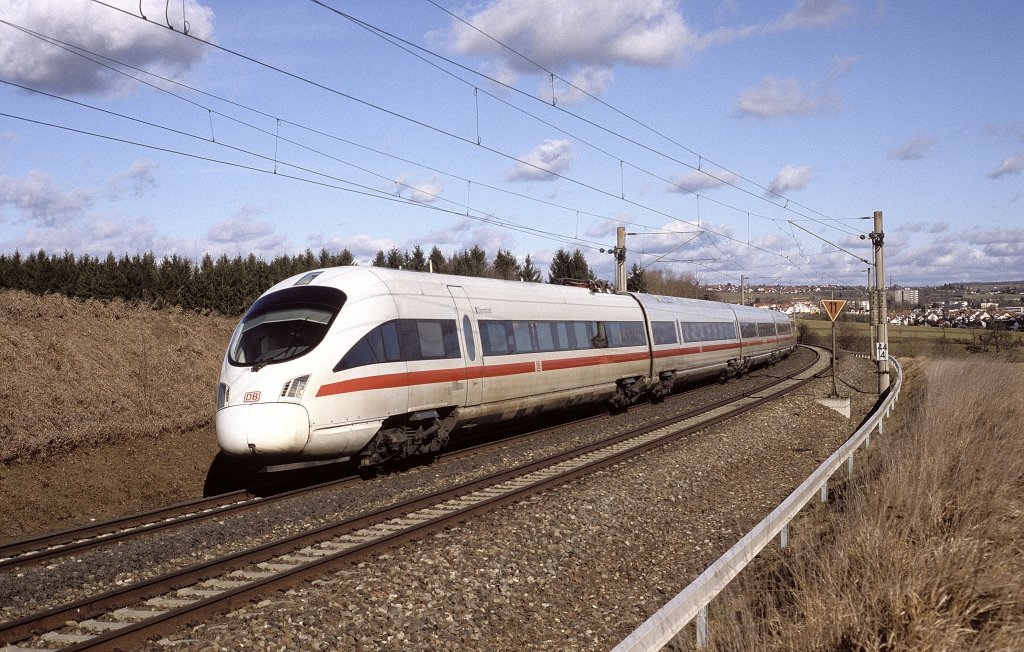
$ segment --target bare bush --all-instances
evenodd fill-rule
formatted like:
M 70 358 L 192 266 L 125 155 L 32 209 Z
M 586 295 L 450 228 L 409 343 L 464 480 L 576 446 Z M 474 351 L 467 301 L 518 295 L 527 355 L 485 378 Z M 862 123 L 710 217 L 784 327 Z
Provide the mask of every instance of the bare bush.
M 113 441 L 129 441 L 143 446 L 164 434 L 208 425 L 212 420 L 220 362 L 235 319 L 209 316 L 203 317 L 176 309 L 157 311 L 127 305 L 121 301 L 79 301 L 59 295 L 38 296 L 16 291 L 0 291 L 0 358 L 3 362 L 0 391 L 0 462 L 7 463 L 60 454 Z
M 924 361 L 924 372 L 911 380 L 917 391 L 905 391 L 894 429 L 888 429 L 870 464 L 838 492 L 844 497 L 837 505 L 817 509 L 794 525 L 793 545 L 785 551 L 767 550 L 713 606 L 712 645 L 721 650 L 1019 649 L 1024 637 L 1024 596 L 1019 588 L 1024 578 L 1024 558 L 1020 550 L 1020 533 L 1024 528 L 1024 442 L 1019 435 L 1019 415 L 1024 366 L 946 359 Z

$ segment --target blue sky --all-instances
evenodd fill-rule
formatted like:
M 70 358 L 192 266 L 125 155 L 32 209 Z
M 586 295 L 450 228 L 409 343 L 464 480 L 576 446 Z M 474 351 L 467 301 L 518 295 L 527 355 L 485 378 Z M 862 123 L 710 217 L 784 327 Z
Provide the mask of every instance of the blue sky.
M 1015 1 L 982 3 L 833 0 L 674 2 L 667 0 L 488 0 L 468 4 L 451 0 L 236 2 L 149 2 L 113 0 L 3 0 L 0 11 L 0 251 L 90 254 L 274 255 L 348 247 L 363 265 L 380 249 L 438 246 L 447 253 L 480 245 L 492 255 L 500 248 L 532 257 L 543 270 L 558 247 L 580 247 L 601 276 L 612 278 L 612 257 L 597 250 L 614 244 L 616 226 L 627 226 L 630 263 L 690 274 L 708 283 L 738 282 L 741 274 L 754 283 L 865 283 L 871 221 L 858 218 L 884 211 L 888 280 L 903 285 L 1024 278 L 1024 4 Z

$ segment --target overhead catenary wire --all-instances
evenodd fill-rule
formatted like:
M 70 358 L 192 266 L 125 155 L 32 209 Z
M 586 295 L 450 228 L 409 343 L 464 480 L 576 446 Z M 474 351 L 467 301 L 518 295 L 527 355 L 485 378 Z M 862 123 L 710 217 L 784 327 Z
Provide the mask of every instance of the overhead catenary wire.
M 460 69 L 481 77 L 494 84 L 533 100 L 538 100 L 537 97 L 505 82 L 480 72 L 422 46 L 413 43 L 390 32 L 328 5 L 320 0 L 309 1 L 328 10 L 407 52 L 411 55 L 465 84 L 473 87 L 475 96 L 478 92 L 483 92 L 495 101 L 530 116 L 534 119 L 588 145 L 603 154 L 619 161 L 620 166 L 629 165 L 634 168 L 684 192 L 693 193 L 706 198 L 726 208 L 767 220 L 777 219 L 748 211 L 728 203 L 702 195 L 670 179 L 661 176 L 641 166 L 625 161 L 617 155 L 602 148 L 517 106 L 494 94 L 481 89 L 412 50 L 425 53 Z M 730 170 L 722 170 L 767 192 L 771 192 L 786 201 L 784 205 L 769 201 L 764 196 L 741 187 L 729 180 L 718 177 L 696 166 L 669 155 L 587 118 L 551 103 L 551 106 L 561 112 L 620 139 L 673 162 L 699 172 L 721 183 L 772 205 L 821 224 L 854 235 L 858 235 L 841 227 L 803 214 L 788 207 L 790 200 Z M 838 221 L 823 215 L 827 220 Z M 623 190 L 619 198 L 625 198 Z M 546 72 L 550 72 L 545 68 L 541 68 Z M 529 58 L 523 57 L 533 63 Z
M 727 183 L 727 181 L 713 175 L 702 169 L 701 162 L 707 161 L 721 170 L 732 174 L 774 196 L 791 201 L 781 194 L 721 165 L 625 112 L 561 76 L 500 40 L 485 32 L 462 17 L 443 6 L 434 0 L 425 0 L 429 3 L 461 23 L 466 25 L 486 38 L 494 42 L 549 75 L 552 79 L 556 78 L 575 90 L 606 107 L 610 110 L 689 153 L 698 157 L 698 165 L 694 167 L 688 164 L 683 164 L 720 182 Z M 836 219 L 817 211 L 792 200 L 791 202 L 828 220 Z M 320 4 L 320 0 L 311 0 Z
M 80 47 L 0 19 L 0 23 L 9 26 L 104 67 L 116 73 L 127 76 L 156 90 L 206 111 L 210 117 L 211 142 L 216 143 L 212 120 L 214 114 L 275 138 L 275 142 L 281 140 L 349 166 L 405 188 L 418 191 L 440 200 L 447 202 L 437 194 L 426 192 L 409 185 L 294 140 L 281 137 L 277 129 L 273 132 L 202 104 L 112 66 L 91 58 L 95 56 L 135 71 L 252 112 L 274 120 L 276 125 L 286 124 L 393 159 L 472 184 L 474 180 L 372 147 L 320 130 L 270 114 L 250 106 L 209 93 L 175 80 L 112 59 Z M 584 210 L 506 189 L 476 180 L 476 185 L 504 194 L 604 220 L 649 227 L 645 225 Z M 37 93 L 126 119 L 192 137 L 198 136 L 180 130 L 172 129 L 147 121 L 104 109 L 1 79 L 0 83 L 5 83 L 29 92 Z
M 435 126 L 423 122 L 340 91 L 233 50 L 191 35 L 184 35 L 206 45 L 225 52 L 327 91 L 376 109 L 463 142 L 472 143 L 471 140 Z M 486 150 L 532 168 L 613 198 L 616 194 L 520 159 L 514 156 L 490 147 L 479 145 Z M 670 219 L 682 221 L 676 216 L 657 210 L 634 201 L 619 197 L 620 200 L 642 209 L 648 210 Z M 112 6 L 100 0 L 91 1 L 139 19 L 134 13 Z M 310 0 L 315 3 L 348 18 L 348 15 L 338 11 L 316 0 Z M 716 235 L 742 244 L 742 241 L 714 231 L 707 230 Z M 765 253 L 777 255 L 773 252 L 759 247 L 753 247 Z
M 203 41 L 212 47 L 217 47 L 226 52 L 239 56 L 248 61 L 267 67 L 308 83 L 311 83 L 319 88 L 341 95 L 359 102 L 365 103 L 364 101 L 344 93 L 335 90 L 302 77 L 265 63 L 247 55 L 241 54 L 229 49 L 225 48 Z M 464 138 L 446 130 L 431 126 L 398 113 L 371 103 L 366 103 L 367 104 L 378 110 L 382 110 L 389 114 L 398 116 L 403 119 L 407 119 L 420 126 L 432 129 L 447 136 L 459 139 L 471 144 L 476 144 L 470 139 Z M 586 188 L 603 194 L 610 197 L 616 197 L 616 193 L 605 191 L 592 185 L 579 180 L 573 179 L 565 175 L 561 175 L 549 170 L 545 170 L 541 166 L 532 165 L 531 167 L 541 171 L 547 172 L 572 183 L 576 183 Z M 657 210 L 635 201 L 628 201 L 628 203 L 642 210 L 652 211 L 656 214 L 661 215 L 675 221 L 681 222 L 685 224 L 692 224 L 676 216 L 665 212 Z M 574 210 L 573 208 L 552 202 L 549 202 L 530 196 L 512 192 L 496 186 L 488 186 L 494 190 L 507 193 L 512 195 L 519 196 L 532 201 L 541 201 L 550 205 L 567 210 Z M 531 165 L 527 162 L 523 161 L 519 158 L 497 150 L 493 148 L 488 148 L 493 152 L 514 161 L 522 163 L 526 165 Z M 620 218 L 612 218 L 587 211 L 581 211 L 574 209 L 578 212 L 603 219 L 610 220 L 614 219 L 620 222 L 625 221 Z M 707 228 L 707 231 L 723 238 L 737 242 L 746 246 L 746 244 L 729 236 Z M 460 213 L 445 210 L 444 212 L 461 215 L 465 212 L 470 212 L 468 204 L 465 206 L 460 206 Z M 780 254 L 761 247 L 751 246 L 755 249 L 774 256 L 779 256 Z M 468 184 L 476 183 L 484 187 L 488 187 L 487 184 L 474 180 L 472 180 L 462 177 Z M 130 12 L 126 12 L 116 7 L 111 7 L 108 4 L 94 0 L 100 4 L 133 16 Z M 438 173 L 450 175 L 454 178 L 460 178 L 452 173 L 435 169 Z M 282 122 L 288 122 L 281 118 L 264 113 L 262 114 L 273 118 Z M 323 173 L 310 169 L 303 170 L 312 174 L 320 175 Z M 217 142 L 212 131 L 212 122 L 211 123 L 211 133 L 210 138 L 206 139 L 210 141 Z M 352 164 L 348 162 L 335 157 L 333 159 L 350 166 Z M 282 142 L 286 142 L 279 133 L 270 132 L 277 138 L 282 138 Z M 357 169 L 361 169 L 367 173 L 374 174 L 372 171 L 353 165 Z M 207 107 L 206 110 L 212 120 L 213 110 Z M 408 163 L 415 165 L 423 165 L 405 158 Z M 626 222 L 632 224 L 637 224 L 646 228 L 651 228 L 646 225 L 643 225 L 636 222 Z M 290 123 L 304 129 L 310 129 L 297 123 Z M 299 146 L 304 147 L 309 147 L 295 141 L 288 141 L 294 143 Z M 188 38 L 196 39 L 195 35 L 182 35 Z M 260 113 L 259 109 L 253 109 L 250 107 L 243 107 L 249 110 L 253 110 Z M 716 203 L 721 203 L 716 200 L 706 197 L 705 198 Z M 343 183 L 352 183 L 345 180 L 339 180 Z M 234 120 L 238 120 L 229 116 L 224 116 Z M 260 130 L 267 134 L 268 130 Z M 331 155 L 318 152 L 329 157 Z M 765 218 L 775 221 L 775 218 Z M 620 158 L 620 165 L 623 165 L 623 163 Z M 380 191 L 374 188 L 375 193 Z M 218 115 L 225 115 L 220 113 L 218 111 Z M 424 169 L 431 169 L 425 166 Z M 620 189 L 620 194 L 624 194 Z M 260 128 L 249 125 L 254 128 Z M 206 159 L 210 161 L 215 159 Z M 271 159 L 272 161 L 276 156 Z M 311 130 L 315 132 L 317 130 Z M 296 167 L 295 169 L 301 169 Z M 498 223 L 503 223 L 499 221 Z
M 190 34 L 181 36 L 197 41 L 218 50 L 240 58 L 328 92 L 354 101 L 358 103 L 468 144 L 475 144 L 473 140 L 378 105 L 283 69 L 227 47 L 197 37 Z M 688 223 L 676 216 L 629 199 L 622 199 L 614 193 L 521 159 L 515 156 L 485 145 L 479 147 L 505 158 L 606 196 L 672 220 Z M 100 0 L 91 1 L 137 19 L 142 18 L 133 13 L 111 5 Z M 714 230 L 703 228 L 708 232 L 744 245 L 742 241 Z M 773 256 L 779 255 L 765 248 L 749 245 L 753 248 Z

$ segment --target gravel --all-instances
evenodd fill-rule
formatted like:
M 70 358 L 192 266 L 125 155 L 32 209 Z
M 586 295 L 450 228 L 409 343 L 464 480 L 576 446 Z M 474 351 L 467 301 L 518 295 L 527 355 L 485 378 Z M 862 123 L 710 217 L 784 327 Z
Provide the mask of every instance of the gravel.
M 518 441 L 465 458 L 447 460 L 336 489 L 275 503 L 254 511 L 203 521 L 183 528 L 140 536 L 106 547 L 38 565 L 29 565 L 14 574 L 0 574 L 0 620 L 11 620 L 45 608 L 85 598 L 110 589 L 142 581 L 190 565 L 243 550 L 449 486 L 535 460 L 651 422 L 718 397 L 723 388 L 715 384 L 675 401 L 638 408 L 594 424 L 570 425 L 542 435 L 541 440 Z M 763 375 L 776 375 L 786 365 L 797 366 L 811 354 L 796 355 L 779 366 L 752 374 L 742 381 L 729 386 L 729 391 L 764 382 Z
M 148 646 L 151 650 L 410 649 L 451 650 L 608 650 L 681 589 L 778 504 L 851 433 L 873 403 L 874 372 L 868 361 L 845 356 L 840 362 L 841 393 L 851 395 L 853 418 L 849 420 L 813 401 L 831 390 L 831 379 L 815 380 L 794 394 L 648 454 L 400 548 L 181 631 Z M 328 500 L 356 505 L 382 492 L 397 500 L 410 492 L 420 492 L 452 475 L 468 475 L 499 462 L 482 458 L 457 469 L 440 464 L 380 479 Z M 635 412 L 610 420 L 610 427 L 623 429 L 665 407 Z M 522 457 L 512 446 L 498 457 Z

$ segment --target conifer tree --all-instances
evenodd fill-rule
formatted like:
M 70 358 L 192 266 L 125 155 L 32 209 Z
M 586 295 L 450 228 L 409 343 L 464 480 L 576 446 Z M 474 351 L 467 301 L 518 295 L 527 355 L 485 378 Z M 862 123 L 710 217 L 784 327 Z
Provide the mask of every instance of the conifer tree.
M 512 252 L 503 249 L 498 251 L 494 259 L 492 266 L 493 275 L 497 278 L 508 280 L 519 280 L 522 273 L 521 267 L 517 258 Z
M 448 266 L 443 252 L 435 245 L 432 249 L 428 257 L 429 264 L 434 273 L 448 273 Z
M 427 271 L 428 267 L 427 258 L 420 245 L 416 244 L 414 247 L 412 254 L 407 256 L 407 268 L 411 270 L 420 272 Z
M 534 266 L 530 255 L 528 254 L 524 257 L 524 262 L 521 271 L 521 276 L 524 282 L 542 282 L 542 273 Z
M 548 282 L 557 282 L 561 279 L 594 280 L 595 276 L 581 251 L 577 248 L 571 254 L 561 247 L 556 253 L 550 264 Z

